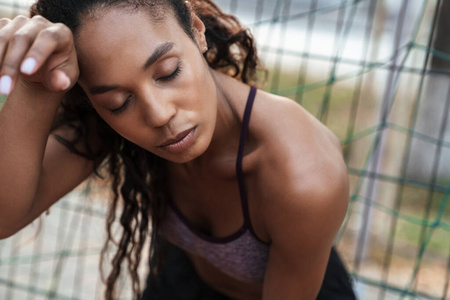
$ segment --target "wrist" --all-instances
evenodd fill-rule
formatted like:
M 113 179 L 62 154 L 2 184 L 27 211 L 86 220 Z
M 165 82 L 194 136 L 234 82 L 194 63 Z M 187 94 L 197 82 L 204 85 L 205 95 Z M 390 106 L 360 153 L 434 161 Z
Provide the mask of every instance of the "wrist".
M 37 84 L 29 83 L 18 80 L 14 88 L 8 96 L 3 107 L 3 111 L 6 115 L 15 116 L 22 120 L 28 120 L 26 122 L 39 124 L 46 119 L 53 120 L 56 113 L 65 94 L 65 92 L 57 92 L 57 93 L 49 91 Z
M 19 78 L 11 94 L 14 94 L 14 97 L 20 96 L 18 97 L 25 99 L 30 99 L 37 104 L 42 105 L 59 105 L 62 100 L 67 92 L 67 90 L 63 91 L 51 91 L 47 89 L 40 83 L 36 83 L 25 81 Z M 43 101 L 38 101 L 41 99 Z M 44 103 L 38 103 L 42 102 Z

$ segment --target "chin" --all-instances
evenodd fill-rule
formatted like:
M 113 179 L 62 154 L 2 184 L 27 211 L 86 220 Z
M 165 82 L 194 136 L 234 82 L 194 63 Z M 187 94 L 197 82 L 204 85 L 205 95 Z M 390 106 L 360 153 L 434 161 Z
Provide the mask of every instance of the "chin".
M 168 157 L 168 156 L 162 158 L 170 162 L 178 164 L 183 164 L 191 162 L 195 160 L 199 156 L 185 155 L 176 155 Z
M 198 158 L 206 151 L 207 147 L 198 147 L 201 145 L 194 145 L 189 149 L 187 149 L 187 150 L 180 153 L 165 153 L 160 155 L 156 154 L 157 155 L 166 160 L 175 163 L 182 164 L 191 162 Z
M 201 144 L 201 142 L 199 145 L 195 145 L 192 149 L 190 149 L 189 153 L 186 153 L 186 155 L 180 155 L 180 156 L 176 158 L 178 164 L 179 163 L 188 163 L 194 161 L 202 156 L 207 150 L 209 146 L 209 143 L 205 143 Z

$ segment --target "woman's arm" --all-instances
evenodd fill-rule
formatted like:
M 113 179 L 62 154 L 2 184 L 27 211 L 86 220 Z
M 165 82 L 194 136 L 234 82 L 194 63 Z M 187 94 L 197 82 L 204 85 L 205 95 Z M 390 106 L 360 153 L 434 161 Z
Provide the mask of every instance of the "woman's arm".
M 0 84 L 2 93 L 9 94 L 0 112 L 0 238 L 5 238 L 13 234 L 32 221 L 61 197 L 72 189 L 91 173 L 93 168 L 92 163 L 70 152 L 49 135 L 55 115 L 66 90 L 76 82 L 78 75 L 78 68 L 72 35 L 69 30 L 61 25 L 53 24 L 41 18 L 32 18 L 18 17 L 13 20 L 1 19 L 0 24 L 0 74 L 2 79 Z M 28 58 L 33 58 L 37 63 L 29 65 L 27 70 L 22 63 Z M 59 134 L 69 138 L 71 133 L 68 129 L 60 129 Z
M 287 299 L 315 300 L 321 286 L 334 238 L 345 215 L 348 201 L 348 183 L 347 170 L 342 157 L 338 140 L 333 134 L 308 113 L 294 103 L 288 103 L 285 108 L 272 110 L 279 113 L 283 123 L 273 130 L 281 133 L 271 139 L 277 141 L 268 146 L 258 172 L 262 199 L 261 203 L 265 228 L 271 241 L 270 254 L 263 287 L 263 300 Z
M 272 208 L 272 220 L 267 223 L 269 235 L 272 239 L 269 260 L 264 283 L 263 296 L 264 300 L 279 299 L 298 299 L 312 300 L 316 299 L 324 276 L 333 240 L 344 217 L 348 199 L 347 188 L 347 182 L 342 174 L 327 175 L 323 177 L 326 181 L 314 183 L 309 186 L 297 191 L 292 190 L 278 198 L 278 205 Z

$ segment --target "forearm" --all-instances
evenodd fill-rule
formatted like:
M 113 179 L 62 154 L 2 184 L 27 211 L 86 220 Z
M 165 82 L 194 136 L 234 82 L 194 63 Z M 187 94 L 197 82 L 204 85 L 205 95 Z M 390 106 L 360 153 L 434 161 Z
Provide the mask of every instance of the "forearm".
M 40 93 L 27 88 L 18 86 L 8 98 L 0 112 L 0 230 L 0 235 L 10 225 L 15 223 L 22 219 L 32 208 L 43 170 L 42 164 L 46 145 L 52 123 L 60 102 L 62 94 Z

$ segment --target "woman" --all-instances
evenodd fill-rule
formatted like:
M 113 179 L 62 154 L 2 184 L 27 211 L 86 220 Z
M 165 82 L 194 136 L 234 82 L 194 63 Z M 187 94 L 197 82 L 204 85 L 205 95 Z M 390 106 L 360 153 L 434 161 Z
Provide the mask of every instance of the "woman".
M 110 242 L 117 209 L 121 211 L 120 221 L 123 231 L 107 282 L 106 299 L 112 299 L 123 261 L 127 261 L 135 299 L 141 291 L 137 270 L 151 219 L 152 263 L 144 299 L 177 299 L 176 292 L 185 286 L 181 296 L 195 299 L 316 299 L 322 284 L 334 237 L 345 214 L 348 195 L 347 175 L 337 138 L 313 117 L 293 101 L 259 91 L 247 84 L 254 83 L 258 61 L 252 38 L 234 17 L 224 14 L 212 1 L 146 0 L 39 0 L 31 9 L 31 18 L 20 17 L 0 20 L 0 92 L 8 97 L 0 113 L 0 224 L 2 238 L 10 236 L 28 224 L 92 173 L 106 167 L 112 178 L 112 188 L 115 194 L 107 221 Z M 353 298 L 346 274 L 333 251 L 319 299 Z

